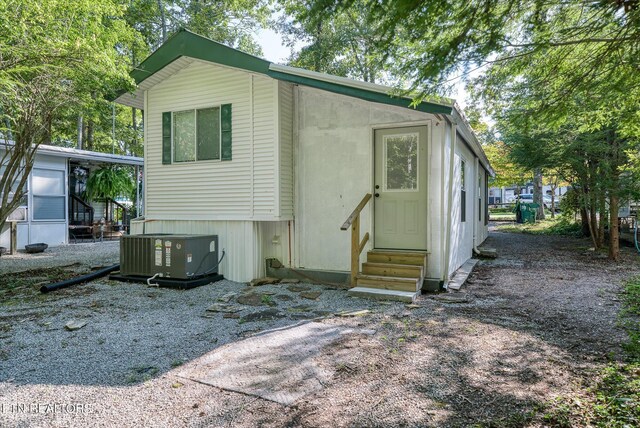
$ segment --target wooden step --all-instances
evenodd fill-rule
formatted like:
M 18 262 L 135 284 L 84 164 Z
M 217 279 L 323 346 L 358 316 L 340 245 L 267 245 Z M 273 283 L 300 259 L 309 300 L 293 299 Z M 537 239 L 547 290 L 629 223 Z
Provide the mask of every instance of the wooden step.
M 358 286 L 350 289 L 347 294 L 358 297 L 371 298 L 382 300 L 388 300 L 406 302 L 411 303 L 415 302 L 416 298 L 420 295 L 420 291 L 411 292 L 411 291 L 388 290 L 375 288 L 363 287 Z
M 389 277 L 416 278 L 422 278 L 424 269 L 423 266 L 402 264 L 380 263 L 372 263 L 368 262 L 362 264 L 362 273 L 369 275 L 373 275 Z
M 397 264 L 414 265 L 426 267 L 427 253 L 421 252 L 406 252 L 384 251 L 375 250 L 367 252 L 367 262 L 376 263 L 388 263 Z
M 422 278 L 412 278 L 394 277 L 359 274 L 355 285 L 370 288 L 415 292 L 421 289 L 422 282 Z

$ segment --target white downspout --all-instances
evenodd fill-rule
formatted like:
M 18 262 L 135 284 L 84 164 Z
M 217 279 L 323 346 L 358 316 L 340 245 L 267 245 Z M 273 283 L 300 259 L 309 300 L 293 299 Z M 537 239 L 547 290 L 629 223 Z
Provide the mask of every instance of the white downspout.
M 445 268 L 443 274 L 444 287 L 446 288 L 448 283 L 449 277 L 450 256 L 451 246 L 452 209 L 453 205 L 453 187 L 455 163 L 455 148 L 457 137 L 457 124 L 452 121 L 451 126 L 451 136 L 450 159 L 448 193 L 448 201 L 446 237 L 445 254 L 444 253 L 445 261 Z

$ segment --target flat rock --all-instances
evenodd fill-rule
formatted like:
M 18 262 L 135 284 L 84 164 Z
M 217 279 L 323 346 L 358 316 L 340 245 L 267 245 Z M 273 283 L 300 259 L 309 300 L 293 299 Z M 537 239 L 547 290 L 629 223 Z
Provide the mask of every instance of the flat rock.
M 281 279 L 270 277 L 264 277 L 262 278 L 256 278 L 249 282 L 249 286 L 258 286 L 270 284 L 275 284 L 281 281 L 279 280 Z
M 288 290 L 292 292 L 297 292 L 308 291 L 309 289 L 308 287 L 296 285 L 291 285 L 287 287 L 287 291 Z
M 299 279 L 291 278 L 286 278 L 288 279 L 284 279 L 280 280 L 280 283 L 283 284 L 296 284 L 300 283 L 300 281 Z
M 361 310 L 348 312 L 342 312 L 335 314 L 342 317 L 351 317 L 362 316 L 367 314 L 371 312 L 370 311 L 366 309 L 365 310 Z
M 466 303 L 470 302 L 470 298 L 466 294 L 458 293 L 445 293 L 432 297 L 432 299 L 445 303 Z
M 213 305 L 206 309 L 206 311 L 210 312 L 214 312 L 233 313 L 238 312 L 241 308 L 229 304 L 215 303 Z
M 270 320 L 281 318 L 285 317 L 283 314 L 279 313 L 277 309 L 268 309 L 263 311 L 251 313 L 241 318 L 241 322 L 250 322 Z
M 77 320 L 70 320 L 65 324 L 64 328 L 69 331 L 73 331 L 78 330 L 83 327 L 87 325 L 88 323 L 87 321 Z
M 236 319 L 240 318 L 240 315 L 236 313 L 224 313 L 223 316 L 223 318 L 232 319 Z
M 236 293 L 228 293 L 216 299 L 219 301 L 222 302 L 227 303 L 233 299 L 236 295 Z
M 295 306 L 294 306 L 287 308 L 287 311 L 294 313 L 307 312 L 311 311 L 312 309 L 313 308 L 307 305 L 297 305 Z
M 317 300 L 322 293 L 317 291 L 306 291 L 300 293 L 300 297 L 307 299 L 313 300 Z
M 250 306 L 262 306 L 266 304 L 263 300 L 264 294 L 260 293 L 247 293 L 237 297 L 236 300 L 237 303 Z
M 283 301 L 290 301 L 294 300 L 294 297 L 290 295 L 283 294 L 279 294 L 274 296 L 275 299 Z

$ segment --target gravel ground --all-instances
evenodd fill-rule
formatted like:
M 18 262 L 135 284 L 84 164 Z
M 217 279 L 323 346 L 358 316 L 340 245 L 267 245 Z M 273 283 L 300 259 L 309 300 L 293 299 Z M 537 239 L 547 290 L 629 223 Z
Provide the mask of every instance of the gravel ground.
M 570 238 L 492 233 L 486 245 L 497 247 L 499 259 L 480 262 L 462 292 L 421 296 L 416 308 L 397 303 L 385 304 L 347 297 L 346 292 L 312 284 L 295 284 L 308 291 L 321 292 L 317 300 L 305 299 L 287 283 L 252 288 L 229 280 L 183 292 L 104 280 L 63 290 L 19 305 L 0 306 L 0 426 L 49 427 L 92 426 L 117 427 L 162 426 L 173 427 L 246 426 L 467 426 L 481 422 L 488 426 L 543 426 L 547 423 L 531 415 L 535 408 L 559 395 L 581 397 L 581 385 L 618 350 L 625 334 L 616 326 L 621 281 L 640 272 L 636 254 L 625 249 L 622 262 L 614 265 L 589 249 L 589 241 Z M 323 390 L 288 407 L 257 398 L 225 391 L 176 377 L 177 366 L 187 367 L 192 360 L 225 343 L 236 341 L 256 332 L 289 325 L 320 317 L 326 323 L 376 329 L 374 336 L 351 336 L 326 349 L 317 363 L 335 374 Z M 239 308 L 238 318 L 224 318 L 222 313 L 205 311 L 214 303 L 223 304 L 222 299 Z M 87 321 L 87 325 L 76 331 L 66 331 L 62 326 L 71 319 Z M 357 317 L 337 317 L 334 312 L 369 309 L 370 313 Z M 78 256 L 90 264 L 97 263 L 86 253 Z M 246 305 L 246 293 L 260 295 L 248 299 L 258 306 Z M 67 265 L 71 259 L 56 258 L 57 263 Z
M 0 273 L 12 272 L 40 268 L 48 268 L 58 266 L 64 266 L 76 263 L 88 266 L 105 266 L 114 264 L 119 262 L 119 241 L 109 241 L 100 243 L 85 243 L 65 245 L 49 248 L 42 253 L 30 254 L 19 252 L 15 255 L 2 255 L 0 258 Z

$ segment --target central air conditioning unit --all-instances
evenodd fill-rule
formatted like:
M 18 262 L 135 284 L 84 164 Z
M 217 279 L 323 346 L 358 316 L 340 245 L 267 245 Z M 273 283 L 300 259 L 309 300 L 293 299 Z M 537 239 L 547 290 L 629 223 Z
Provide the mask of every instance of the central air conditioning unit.
M 162 278 L 180 280 L 191 280 L 216 275 L 218 271 L 218 235 L 189 235 L 151 234 L 149 235 L 125 235 L 120 238 L 120 277 L 139 278 Z

